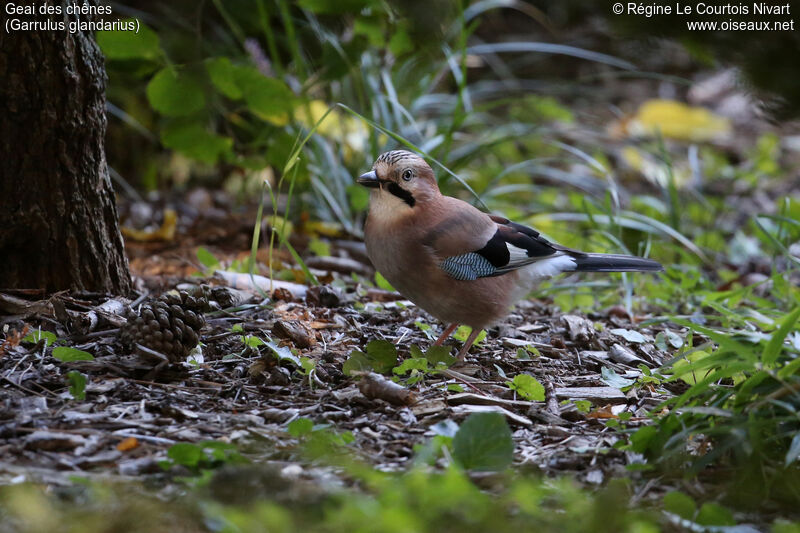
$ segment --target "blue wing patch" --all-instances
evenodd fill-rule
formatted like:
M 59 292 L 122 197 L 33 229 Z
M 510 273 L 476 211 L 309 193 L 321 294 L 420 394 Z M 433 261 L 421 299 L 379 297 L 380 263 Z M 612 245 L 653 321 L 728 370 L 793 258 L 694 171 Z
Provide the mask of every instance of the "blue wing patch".
M 474 280 L 480 277 L 485 277 L 494 275 L 497 269 L 491 262 L 481 255 L 475 252 L 449 257 L 442 261 L 439 265 L 448 275 L 457 280 Z

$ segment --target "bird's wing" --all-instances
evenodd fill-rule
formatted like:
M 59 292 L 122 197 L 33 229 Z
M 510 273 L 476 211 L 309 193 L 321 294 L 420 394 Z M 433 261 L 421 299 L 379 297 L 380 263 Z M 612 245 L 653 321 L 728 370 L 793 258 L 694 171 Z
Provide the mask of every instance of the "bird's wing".
M 451 214 L 436 224 L 424 237 L 425 244 L 432 248 L 439 261 L 439 266 L 451 277 L 461 280 L 474 280 L 481 277 L 498 276 L 546 259 L 567 255 L 582 254 L 547 241 L 533 229 L 510 221 L 504 218 L 483 213 L 468 204 L 460 202 L 458 206 L 454 206 L 449 210 Z

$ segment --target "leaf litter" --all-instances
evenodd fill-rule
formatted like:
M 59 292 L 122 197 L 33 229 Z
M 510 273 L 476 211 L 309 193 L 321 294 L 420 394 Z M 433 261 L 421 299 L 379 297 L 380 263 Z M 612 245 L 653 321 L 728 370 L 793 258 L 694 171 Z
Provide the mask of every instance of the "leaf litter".
M 152 291 L 212 284 L 220 311 L 208 314 L 200 336 L 201 346 L 185 363 L 154 365 L 124 351 L 117 340 L 120 312 L 133 302 L 100 294 L 58 294 L 46 301 L 31 295 L 3 293 L 6 335 L 0 366 L 0 482 L 24 479 L 67 485 L 72 476 L 124 478 L 158 476 L 190 467 L 174 459 L 177 444 L 228 443 L 245 457 L 265 464 L 296 465 L 302 478 L 320 475 L 297 451 L 298 438 L 318 427 L 335 428 L 356 456 L 387 472 L 405 470 L 442 427 L 463 425 L 470 416 L 489 417 L 493 425 L 504 419 L 513 439 L 513 450 L 499 449 L 485 456 L 473 451 L 496 445 L 468 432 L 455 442 L 455 458 L 434 456 L 434 462 L 458 461 L 480 469 L 503 464 L 529 465 L 549 475 L 570 473 L 590 484 L 622 474 L 641 458 L 614 448 L 617 438 L 604 421 L 629 412 L 632 420 L 641 420 L 671 393 L 662 387 L 633 387 L 643 365 L 655 369 L 670 357 L 652 341 L 665 329 L 659 325 L 638 327 L 612 311 L 586 316 L 560 314 L 550 303 L 524 300 L 511 315 L 471 349 L 466 364 L 449 368 L 460 342 L 450 338 L 445 349 L 428 349 L 442 326 L 394 292 L 371 287 L 371 267 L 348 241 L 330 240 L 330 250 L 348 261 L 317 261 L 327 269 L 314 271 L 327 284 L 298 293 L 279 289 L 270 294 L 254 288 L 229 288 L 230 276 L 198 279 L 174 264 L 136 262 L 141 281 Z M 24 342 L 14 339 L 22 332 L 49 332 Z M 342 272 L 349 261 L 359 262 L 360 268 Z M 131 244 L 153 251 L 154 242 Z M 195 256 L 190 245 L 185 256 Z

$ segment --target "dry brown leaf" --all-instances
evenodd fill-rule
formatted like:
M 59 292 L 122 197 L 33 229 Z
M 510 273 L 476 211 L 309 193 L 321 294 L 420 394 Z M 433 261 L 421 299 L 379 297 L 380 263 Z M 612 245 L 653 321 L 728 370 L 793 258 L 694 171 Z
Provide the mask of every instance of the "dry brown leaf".
M 140 442 L 134 437 L 127 437 L 117 444 L 116 448 L 118 451 L 125 452 L 138 448 Z
M 400 385 L 376 373 L 371 372 L 361 374 L 362 377 L 358 384 L 359 391 L 366 397 L 372 399 L 380 399 L 395 405 L 410 405 L 416 401 L 415 395 L 411 391 Z
M 600 419 L 619 419 L 619 416 L 618 416 L 612 412 L 612 404 L 607 405 L 603 406 L 596 409 L 587 414 L 587 418 Z

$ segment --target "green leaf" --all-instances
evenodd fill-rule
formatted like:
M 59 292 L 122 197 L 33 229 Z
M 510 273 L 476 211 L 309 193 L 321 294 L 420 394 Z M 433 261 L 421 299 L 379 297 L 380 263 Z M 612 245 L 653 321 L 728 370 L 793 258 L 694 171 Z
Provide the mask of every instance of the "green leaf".
M 639 429 L 630 436 L 631 448 L 638 453 L 644 453 L 649 447 L 654 438 L 658 435 L 658 428 L 651 425 L 649 426 L 645 426 Z
M 270 122 L 280 125 L 285 124 L 288 119 L 288 112 L 294 108 L 295 96 L 285 83 L 277 79 L 266 77 L 253 67 L 234 67 L 236 84 L 241 88 L 247 106 L 256 116 Z
M 297 367 L 302 368 L 302 366 L 299 357 L 293 353 L 289 347 L 283 346 L 278 346 L 274 341 L 270 341 L 265 344 L 273 351 L 273 352 L 276 357 L 281 361 L 288 361 L 296 365 Z
M 763 365 L 773 365 L 778 358 L 784 341 L 793 328 L 795 324 L 800 316 L 800 305 L 784 318 L 779 328 L 775 331 L 766 345 L 762 354 L 761 358 Z
M 255 349 L 266 344 L 266 342 L 257 336 L 251 335 L 242 336 L 243 344 L 248 347 Z
M 573 402 L 579 412 L 586 414 L 590 412 L 592 405 L 590 401 L 586 400 L 576 400 Z
M 635 380 L 621 377 L 612 369 L 606 367 L 602 367 L 601 372 L 601 380 L 609 386 L 619 389 L 631 386 L 635 383 Z
M 152 30 L 139 22 L 139 32 L 123 31 L 96 31 L 96 38 L 97 42 L 105 56 L 111 60 L 143 59 L 148 60 L 158 60 L 162 55 L 158 35 Z M 124 23 L 135 19 L 123 19 Z
M 384 373 L 393 369 L 397 364 L 397 351 L 395 345 L 388 341 L 384 340 L 372 340 L 366 346 L 366 353 L 373 370 L 379 373 Z
M 343 364 L 342 371 L 344 374 L 349 376 L 353 375 L 353 372 L 368 371 L 372 370 L 371 362 L 367 355 L 360 351 L 354 350 Z
M 203 453 L 201 462 L 208 459 L 224 463 L 235 462 L 240 463 L 248 461 L 240 455 L 235 445 L 225 442 L 213 440 L 207 440 L 199 443 L 199 447 Z
M 376 271 L 375 274 L 375 281 L 377 286 L 381 289 L 393 292 L 398 292 L 394 288 L 385 278 L 380 272 Z
M 672 491 L 664 495 L 663 500 L 664 509 L 668 512 L 675 514 L 684 519 L 689 520 L 693 520 L 697 508 L 693 499 L 689 496 L 683 493 L 676 491 Z
M 463 326 L 459 326 L 455 333 L 453 334 L 453 338 L 462 342 L 466 342 L 469 336 L 472 332 L 472 327 L 461 325 Z M 473 346 L 479 344 L 487 337 L 487 333 L 484 329 L 477 337 L 473 343 Z
M 316 361 L 308 357 L 300 357 L 301 366 L 305 374 L 307 375 L 316 368 Z
M 202 265 L 208 269 L 213 269 L 219 266 L 220 264 L 219 260 L 209 251 L 201 246 L 197 248 L 196 255 L 198 260 Z
M 517 392 L 522 397 L 532 401 L 545 401 L 545 390 L 543 385 L 531 375 L 527 374 L 519 374 L 510 382 L 506 382 L 509 388 Z
M 472 413 L 461 425 L 453 440 L 453 456 L 464 469 L 482 471 L 502 471 L 512 463 L 514 446 L 510 429 L 502 413 L 486 413 Z
M 73 370 L 67 373 L 69 385 L 69 391 L 74 400 L 82 401 L 86 398 L 85 389 L 87 381 L 87 377 L 82 373 Z
M 153 109 L 166 116 L 176 117 L 189 115 L 203 109 L 205 105 L 205 100 L 203 89 L 193 79 L 179 73 L 172 68 L 164 68 L 157 73 L 147 85 L 146 92 L 148 100 Z
M 331 249 L 329 243 L 328 243 L 317 238 L 313 238 L 308 244 L 308 249 L 315 255 L 321 257 L 331 256 Z
M 222 94 L 231 99 L 236 100 L 241 99 L 243 95 L 243 91 L 237 83 L 235 79 L 236 69 L 228 57 L 224 57 L 206 59 L 206 69 L 213 84 Z
M 395 57 L 401 56 L 401 55 L 414 49 L 414 45 L 408 33 L 403 29 L 398 29 L 393 34 L 388 44 L 390 50 Z
M 45 343 L 45 347 L 49 346 L 53 344 L 57 341 L 57 337 L 55 333 L 44 330 L 38 329 L 25 336 L 22 340 L 22 342 L 27 343 L 37 343 L 44 338 Z
M 312 420 L 305 418 L 301 417 L 294 420 L 288 424 L 287 428 L 287 432 L 293 437 L 298 438 L 310 434 L 313 430 L 314 425 Z
M 730 510 L 729 510 L 722 506 L 715 503 L 710 502 L 703 504 L 698 513 L 695 522 L 701 525 L 712 526 L 735 526 L 736 522 Z
M 171 446 L 167 451 L 167 455 L 174 463 L 191 468 L 196 468 L 204 458 L 204 454 L 201 448 L 195 444 L 187 443 L 178 443 Z
M 194 122 L 174 122 L 163 128 L 161 132 L 161 141 L 165 147 L 178 151 L 190 158 L 206 164 L 214 164 L 220 159 L 232 153 L 233 142 L 231 138 L 217 135 L 208 131 L 201 124 Z
M 62 347 L 55 347 L 52 352 L 53 357 L 63 362 L 84 361 L 89 361 L 94 360 L 94 356 L 87 352 L 69 347 Z
M 451 353 L 451 348 L 447 346 L 443 346 L 430 346 L 425 353 L 425 357 L 432 367 L 443 366 L 450 368 L 456 361 L 456 358 Z
M 415 370 L 424 374 L 428 372 L 429 368 L 427 359 L 421 358 L 409 358 L 404 360 L 401 364 L 392 369 L 393 374 L 403 375 Z

